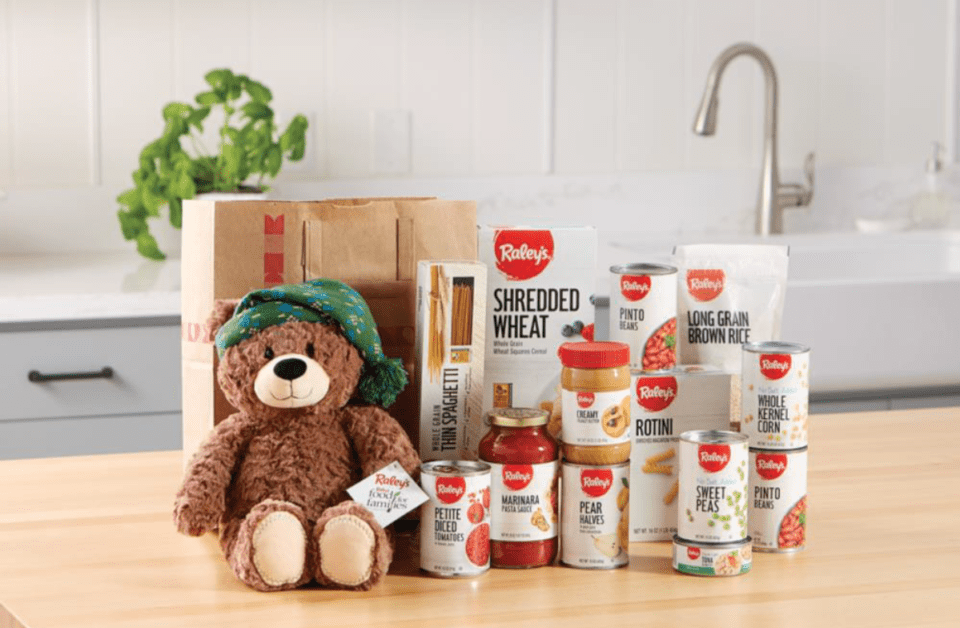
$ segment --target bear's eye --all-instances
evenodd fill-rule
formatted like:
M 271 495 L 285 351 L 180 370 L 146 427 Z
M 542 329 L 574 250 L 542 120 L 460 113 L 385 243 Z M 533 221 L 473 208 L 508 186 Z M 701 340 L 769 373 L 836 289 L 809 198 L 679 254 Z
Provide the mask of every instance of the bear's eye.
M 269 360 L 274 358 L 274 353 L 272 349 L 273 348 L 267 347 L 264 352 L 264 358 Z
M 306 346 L 306 352 L 308 356 L 308 357 L 313 358 L 315 354 L 315 348 L 313 344 L 314 343 L 308 343 Z

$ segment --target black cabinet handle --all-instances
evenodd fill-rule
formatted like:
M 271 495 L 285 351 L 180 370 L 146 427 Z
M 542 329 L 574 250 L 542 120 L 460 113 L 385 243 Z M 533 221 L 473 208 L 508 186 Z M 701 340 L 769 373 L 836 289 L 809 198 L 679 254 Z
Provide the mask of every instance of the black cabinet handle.
M 32 369 L 28 374 L 29 381 L 37 383 L 51 381 L 71 380 L 109 378 L 113 378 L 114 370 L 110 367 L 104 367 L 98 371 L 44 374 Z

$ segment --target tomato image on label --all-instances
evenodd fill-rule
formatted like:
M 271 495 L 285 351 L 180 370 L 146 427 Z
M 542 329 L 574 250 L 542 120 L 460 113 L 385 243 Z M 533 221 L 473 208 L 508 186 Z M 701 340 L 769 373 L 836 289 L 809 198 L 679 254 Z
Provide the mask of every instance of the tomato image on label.
M 729 445 L 717 444 L 702 444 L 698 446 L 698 465 L 709 473 L 715 473 L 724 469 L 730 461 L 731 454 Z
M 757 472 L 764 480 L 773 480 L 783 475 L 787 468 L 788 458 L 786 454 L 780 453 L 757 453 L 755 463 Z
M 636 385 L 636 396 L 638 404 L 646 410 L 652 412 L 659 412 L 667 408 L 676 397 L 678 389 L 676 377 L 668 376 L 666 377 L 638 377 Z
M 723 291 L 725 283 L 725 274 L 723 270 L 719 269 L 692 269 L 687 271 L 686 280 L 688 292 L 696 301 L 703 302 L 711 301 L 720 295 Z
M 599 498 L 608 492 L 613 482 L 613 472 L 609 469 L 581 469 L 581 488 L 583 492 L 590 497 Z
M 486 565 L 489 560 L 490 543 L 489 534 L 489 524 L 483 523 L 475 528 L 468 536 L 465 544 L 465 550 L 468 560 L 475 565 L 480 566 Z
M 777 380 L 782 378 L 789 373 L 792 364 L 792 360 L 790 354 L 761 354 L 759 358 L 760 371 L 768 380 Z
M 474 524 L 482 522 L 484 517 L 485 512 L 483 506 L 478 502 L 473 502 L 467 511 L 467 520 Z
M 518 491 L 527 487 L 533 479 L 533 469 L 531 465 L 524 465 L 508 464 L 503 466 L 502 474 L 504 486 L 513 491 Z
M 466 483 L 464 477 L 439 477 L 436 482 L 436 491 L 438 499 L 445 504 L 452 504 L 458 502 L 464 494 L 466 490 Z
M 674 367 L 676 363 L 676 318 L 671 318 L 653 333 L 644 345 L 644 352 L 642 363 L 644 370 L 660 370 Z
M 481 494 L 481 500 L 482 504 L 485 509 L 489 509 L 490 505 L 490 491 L 489 487 L 482 489 Z
M 629 301 L 635 302 L 644 298 L 651 291 L 651 280 L 649 276 L 622 275 L 620 278 L 620 286 L 621 294 Z
M 494 239 L 496 266 L 498 270 L 506 276 L 508 280 L 519 281 L 528 280 L 542 273 L 553 258 L 554 252 L 554 240 L 551 232 L 547 230 L 501 230 L 496 232 Z

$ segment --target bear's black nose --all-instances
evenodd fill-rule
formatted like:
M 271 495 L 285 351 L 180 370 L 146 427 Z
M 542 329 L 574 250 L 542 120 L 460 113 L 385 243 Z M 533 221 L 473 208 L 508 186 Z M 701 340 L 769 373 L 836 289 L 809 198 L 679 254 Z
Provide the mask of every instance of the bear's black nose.
M 293 380 L 298 378 L 305 373 L 307 366 L 303 360 L 298 358 L 288 358 L 282 360 L 275 364 L 273 371 L 280 378 L 288 380 Z

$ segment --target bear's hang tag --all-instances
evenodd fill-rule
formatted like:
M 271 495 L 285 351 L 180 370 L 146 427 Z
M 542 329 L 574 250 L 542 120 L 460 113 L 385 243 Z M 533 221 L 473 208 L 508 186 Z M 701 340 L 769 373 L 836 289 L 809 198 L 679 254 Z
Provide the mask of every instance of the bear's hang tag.
M 396 461 L 379 470 L 347 489 L 347 492 L 354 501 L 366 507 L 381 526 L 385 527 L 428 500 L 427 495 Z

